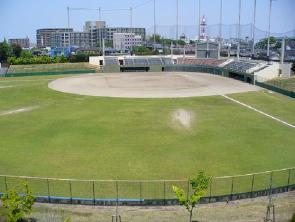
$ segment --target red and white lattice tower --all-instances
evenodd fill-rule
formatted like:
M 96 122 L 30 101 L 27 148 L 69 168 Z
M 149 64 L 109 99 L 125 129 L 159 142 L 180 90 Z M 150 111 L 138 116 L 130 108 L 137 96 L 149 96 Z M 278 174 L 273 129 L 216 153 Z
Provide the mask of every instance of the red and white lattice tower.
M 201 20 L 200 27 L 200 34 L 199 39 L 202 40 L 207 40 L 208 36 L 207 35 L 207 21 L 204 15 Z

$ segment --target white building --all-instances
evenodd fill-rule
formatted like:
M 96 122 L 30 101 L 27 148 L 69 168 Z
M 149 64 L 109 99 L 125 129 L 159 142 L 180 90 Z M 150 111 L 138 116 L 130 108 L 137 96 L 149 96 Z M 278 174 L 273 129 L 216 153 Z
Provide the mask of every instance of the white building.
M 142 40 L 143 40 L 141 35 L 137 35 L 133 33 L 114 33 L 113 36 L 113 47 L 117 50 L 125 51 L 129 51 L 132 50 L 132 47 L 139 46 L 143 45 L 142 44 Z

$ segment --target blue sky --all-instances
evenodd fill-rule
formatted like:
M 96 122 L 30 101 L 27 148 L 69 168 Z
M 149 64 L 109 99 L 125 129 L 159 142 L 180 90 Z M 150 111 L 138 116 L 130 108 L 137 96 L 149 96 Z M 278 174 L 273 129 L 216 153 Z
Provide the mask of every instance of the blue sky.
M 147 0 L 0 0 L 0 41 L 4 38 L 24 37 L 28 36 L 35 43 L 35 31 L 39 28 L 67 27 L 67 19 L 66 6 L 77 7 L 98 8 L 99 6 L 103 9 L 112 9 L 127 8 L 149 1 Z M 278 0 L 273 1 L 272 26 L 272 32 L 282 33 L 295 29 L 295 0 Z M 157 22 L 158 25 L 175 25 L 176 0 L 156 0 Z M 179 0 L 180 11 L 179 20 L 181 25 L 198 25 L 198 0 Z M 144 27 L 149 28 L 153 26 L 153 6 L 152 2 L 134 10 L 133 17 L 133 26 Z M 208 24 L 217 24 L 219 21 L 219 8 L 220 0 L 201 0 L 201 14 L 207 15 Z M 84 20 L 98 20 L 99 16 L 97 11 L 71 11 L 71 27 L 78 31 L 83 29 Z M 130 22 L 129 12 L 125 11 L 119 12 L 106 12 L 102 13 L 102 20 L 106 21 L 108 26 L 129 26 Z M 224 9 L 223 12 L 223 24 L 232 24 L 237 23 L 238 17 L 238 0 L 223 0 Z M 267 30 L 268 22 L 268 12 L 269 0 L 257 0 L 257 27 L 263 30 Z M 241 24 L 247 24 L 252 22 L 253 0 L 242 0 L 242 15 Z

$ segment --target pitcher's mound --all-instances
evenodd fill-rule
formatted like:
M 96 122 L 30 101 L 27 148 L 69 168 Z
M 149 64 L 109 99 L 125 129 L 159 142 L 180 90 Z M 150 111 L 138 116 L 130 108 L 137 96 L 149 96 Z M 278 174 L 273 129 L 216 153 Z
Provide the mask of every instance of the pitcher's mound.
M 188 97 L 200 96 L 219 95 L 225 94 L 246 92 L 259 90 L 258 87 L 232 79 L 215 75 L 204 73 L 191 73 L 187 72 L 183 73 L 179 72 L 161 72 L 157 73 L 147 72 L 141 72 L 137 73 L 115 73 L 93 74 L 63 78 L 55 80 L 49 84 L 49 88 L 62 92 L 83 95 L 95 96 L 112 97 L 139 98 L 165 98 Z

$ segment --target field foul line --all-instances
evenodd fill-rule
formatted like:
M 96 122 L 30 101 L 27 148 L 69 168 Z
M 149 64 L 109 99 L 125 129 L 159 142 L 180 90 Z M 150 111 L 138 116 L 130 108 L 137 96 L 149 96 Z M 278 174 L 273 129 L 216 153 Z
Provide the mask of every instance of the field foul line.
M 251 106 L 234 99 L 228 96 L 224 95 L 221 96 L 223 97 L 234 102 L 239 104 L 250 109 L 259 113 L 270 118 L 283 124 L 295 129 L 295 126 L 280 119 L 266 113 L 255 108 Z

